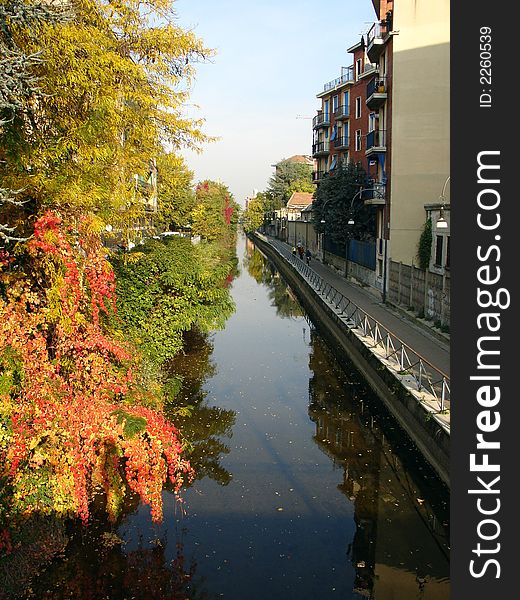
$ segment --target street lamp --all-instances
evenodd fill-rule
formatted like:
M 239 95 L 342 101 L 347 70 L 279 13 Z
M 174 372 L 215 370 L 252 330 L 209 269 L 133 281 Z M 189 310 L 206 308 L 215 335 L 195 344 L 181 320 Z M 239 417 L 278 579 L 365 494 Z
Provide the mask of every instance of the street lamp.
M 448 229 L 448 224 L 444 216 L 444 211 L 446 202 L 444 193 L 445 195 L 446 186 L 449 180 L 450 180 L 450 176 L 448 176 L 445 181 L 443 187 L 441 194 L 439 198 L 441 203 L 440 214 L 438 221 L 437 219 L 436 228 L 439 229 Z

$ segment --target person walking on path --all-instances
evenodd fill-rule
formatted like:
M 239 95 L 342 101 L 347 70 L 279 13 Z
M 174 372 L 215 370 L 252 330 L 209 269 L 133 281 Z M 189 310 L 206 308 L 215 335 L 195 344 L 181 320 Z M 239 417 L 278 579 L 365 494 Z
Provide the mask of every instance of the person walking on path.
M 309 264 L 312 256 L 310 251 L 307 247 L 307 250 L 305 252 L 306 262 L 308 266 Z

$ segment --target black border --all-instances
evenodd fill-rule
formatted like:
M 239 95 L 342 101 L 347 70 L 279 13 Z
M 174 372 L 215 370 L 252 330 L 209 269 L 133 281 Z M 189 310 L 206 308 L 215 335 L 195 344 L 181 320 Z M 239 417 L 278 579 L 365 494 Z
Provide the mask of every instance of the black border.
M 520 44 L 518 2 L 459 2 L 451 2 L 451 194 L 452 275 L 451 420 L 452 424 L 451 459 L 451 575 L 453 600 L 483 600 L 520 597 L 516 580 L 520 570 L 516 563 L 516 539 L 518 530 L 517 501 L 515 490 L 520 470 L 517 464 L 518 449 L 516 439 L 520 442 L 519 393 L 517 380 L 520 373 L 519 353 L 520 327 L 515 316 L 518 304 L 514 290 L 515 277 L 520 273 L 520 263 L 516 257 L 520 243 L 517 222 L 520 211 L 520 185 L 512 185 L 520 176 L 520 167 L 516 165 L 518 128 L 515 91 L 518 67 L 516 46 Z M 475 251 L 479 244 L 486 248 L 493 243 L 496 234 L 500 235 L 500 261 L 501 277 L 499 286 L 511 291 L 511 305 L 501 312 L 500 349 L 501 400 L 496 410 L 500 411 L 501 425 L 495 436 L 501 443 L 500 450 L 490 451 L 490 457 L 500 463 L 499 483 L 501 508 L 495 517 L 502 530 L 494 543 L 500 542 L 500 552 L 486 555 L 500 562 L 500 577 L 496 579 L 497 569 L 490 565 L 481 578 L 470 575 L 469 565 L 472 558 L 479 558 L 472 552 L 478 542 L 477 525 L 483 517 L 476 508 L 476 496 L 468 493 L 475 485 L 477 473 L 470 472 L 469 455 L 475 451 L 477 427 L 476 420 L 480 408 L 476 400 L 477 382 L 470 381 L 470 375 L 476 375 L 477 339 L 484 334 L 477 328 L 477 314 L 482 311 L 477 305 L 477 270 L 480 265 Z M 481 231 L 477 224 L 477 196 L 482 187 L 477 182 L 477 158 L 479 151 L 500 150 L 500 184 L 493 187 L 500 192 L 501 226 L 494 232 Z M 492 85 L 483 85 L 480 80 L 480 27 L 492 27 Z M 480 94 L 491 86 L 492 103 L 490 108 L 480 107 Z M 483 565 L 483 555 L 477 564 Z

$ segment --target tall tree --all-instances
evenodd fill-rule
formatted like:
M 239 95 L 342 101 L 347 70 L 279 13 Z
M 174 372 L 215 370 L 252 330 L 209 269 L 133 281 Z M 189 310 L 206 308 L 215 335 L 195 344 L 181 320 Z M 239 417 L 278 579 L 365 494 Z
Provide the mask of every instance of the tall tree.
M 191 213 L 195 206 L 196 200 L 193 184 L 193 172 L 188 169 L 183 159 L 173 153 L 159 155 L 157 162 L 158 177 L 157 181 L 158 191 L 158 214 L 154 220 L 155 224 L 170 230 L 185 227 L 191 223 Z
M 370 207 L 366 206 L 360 190 L 367 186 L 367 175 L 360 163 L 349 163 L 345 165 L 340 165 L 334 174 L 323 179 L 318 186 L 313 204 L 313 218 L 316 231 L 320 233 L 326 232 L 336 242 L 345 243 L 348 237 L 360 240 L 370 239 L 374 238 L 374 217 Z M 354 226 L 347 225 L 350 219 L 354 220 Z
M 272 196 L 274 205 L 273 208 L 280 208 L 286 205 L 293 192 L 313 192 L 314 188 L 312 181 L 312 166 L 304 163 L 299 163 L 285 159 L 276 164 L 276 173 L 270 178 L 266 192 Z
M 57 7 L 40 3 L 34 3 L 23 0 L 13 0 L 9 2 L 0 4 L 0 132 L 15 116 L 23 107 L 24 101 L 31 96 L 34 100 L 41 96 L 38 86 L 38 81 L 32 70 L 40 63 L 41 59 L 38 54 L 26 54 L 17 43 L 13 33 L 15 29 L 22 27 L 30 30 L 35 24 L 43 22 L 50 23 L 63 22 L 69 18 L 70 14 L 62 7 Z M 19 191 L 11 190 L 1 185 L 0 190 L 0 210 L 2 217 L 0 221 L 0 245 L 11 242 L 23 240 L 15 233 L 15 227 L 9 224 L 14 221 L 13 214 L 23 207 L 23 202 L 17 198 Z M 0 162 L 4 159 L 0 151 Z
M 174 149 L 197 144 L 204 139 L 198 122 L 187 119 L 181 114 L 193 72 L 193 63 L 211 54 L 194 34 L 175 25 L 172 0 L 120 0 L 116 3 L 97 0 L 76 0 L 73 4 L 74 18 L 66 23 L 54 24 L 39 22 L 29 27 L 9 22 L 9 32 L 16 45 L 28 56 L 38 55 L 40 62 L 31 66 L 31 73 L 37 78 L 41 94 L 36 102 L 32 93 L 21 99 L 22 105 L 0 131 L 0 141 L 5 150 L 5 160 L 0 166 L 2 179 L 11 189 L 23 189 L 19 199 L 30 199 L 35 210 L 45 206 L 76 214 L 93 211 L 106 221 L 133 219 L 145 210 L 135 184 L 135 174 L 146 175 L 152 162 L 163 153 L 166 142 Z
M 199 183 L 196 188 L 196 203 L 192 213 L 192 230 L 195 235 L 199 235 L 208 241 L 214 241 L 218 240 L 227 241 L 230 235 L 236 228 L 239 206 L 234 200 L 233 196 L 225 184 L 209 180 L 206 180 Z

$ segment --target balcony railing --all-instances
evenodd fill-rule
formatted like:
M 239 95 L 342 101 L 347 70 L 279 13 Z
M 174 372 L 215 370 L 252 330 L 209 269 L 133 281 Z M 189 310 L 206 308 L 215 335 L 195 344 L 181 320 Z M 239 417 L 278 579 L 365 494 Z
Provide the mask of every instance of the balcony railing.
M 370 182 L 367 189 L 363 190 L 362 198 L 366 204 L 372 205 L 385 204 L 386 200 L 386 185 L 381 182 Z
M 321 180 L 323 177 L 325 173 L 326 172 L 322 170 L 312 171 L 312 178 L 313 182 L 317 182 Z
M 384 33 L 386 33 L 386 26 L 376 21 L 369 30 L 367 34 L 367 47 L 374 43 L 374 41 L 380 39 L 382 40 Z
M 329 113 L 318 113 L 313 119 L 313 128 L 315 128 L 323 126 L 329 126 L 330 124 L 330 117 Z
M 350 117 L 349 116 L 349 106 L 347 105 L 341 105 L 335 110 L 333 114 L 335 119 L 339 120 Z
M 368 133 L 366 137 L 366 144 L 367 142 L 366 148 L 367 152 L 373 148 L 386 148 L 386 130 L 375 130 Z
M 348 82 L 354 82 L 354 66 L 350 66 L 343 69 L 340 77 L 333 80 L 325 84 L 324 85 L 324 90 L 325 92 L 333 89 Z
M 386 77 L 376 77 L 371 80 L 367 85 L 367 94 L 366 92 L 367 99 L 374 94 L 386 94 L 387 90 L 387 84 Z
M 340 148 L 344 148 L 349 146 L 349 136 L 345 136 L 344 135 L 337 137 L 333 142 L 334 147 L 338 149 Z
M 312 152 L 313 156 L 315 156 L 321 154 L 327 154 L 329 153 L 330 145 L 329 141 L 320 141 L 322 142 L 317 142 L 313 144 L 312 148 Z
M 372 62 L 376 62 L 384 47 L 384 38 L 388 31 L 390 30 L 384 20 L 381 23 L 377 22 L 373 24 L 367 34 L 367 55 L 371 63 Z

